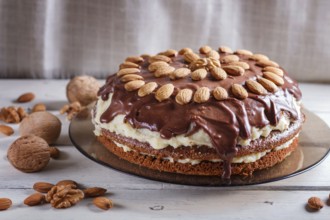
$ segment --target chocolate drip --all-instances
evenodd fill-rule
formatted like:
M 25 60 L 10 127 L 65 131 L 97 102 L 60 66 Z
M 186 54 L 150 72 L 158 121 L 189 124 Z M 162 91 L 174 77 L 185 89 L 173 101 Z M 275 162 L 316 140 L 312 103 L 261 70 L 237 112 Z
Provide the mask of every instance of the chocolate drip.
M 168 139 L 177 135 L 184 134 L 188 136 L 202 128 L 210 137 L 213 145 L 224 162 L 225 178 L 230 177 L 230 168 L 231 160 L 241 146 L 237 145 L 237 139 L 239 136 L 245 139 L 250 137 L 251 126 L 259 127 L 263 127 L 270 124 L 276 126 L 282 113 L 287 113 L 292 120 L 297 120 L 299 115 L 294 105 L 294 99 L 301 100 L 301 93 L 296 83 L 287 76 L 285 71 L 284 84 L 274 95 L 270 93 L 265 96 L 260 96 L 250 93 L 248 98 L 241 100 L 231 97 L 222 101 L 218 101 L 213 98 L 202 104 L 192 102 L 186 105 L 180 105 L 172 98 L 162 102 L 158 102 L 152 93 L 142 98 L 138 96 L 136 91 L 132 92 L 128 92 L 124 89 L 124 85 L 117 76 L 113 75 L 108 78 L 106 84 L 100 89 L 99 94 L 103 100 L 108 100 L 110 92 L 113 94 L 111 104 L 107 110 L 101 115 L 101 123 L 108 123 L 116 116 L 122 114 L 126 115 L 124 120 L 135 128 L 146 128 L 152 131 L 160 132 L 162 138 Z M 156 78 L 147 69 L 147 61 L 142 65 L 141 74 L 146 82 L 156 82 L 160 86 L 170 82 L 176 87 L 173 98 L 180 88 L 189 88 L 195 91 L 198 87 L 207 86 L 212 90 L 217 86 L 221 86 L 229 91 L 232 84 L 235 83 L 243 84 L 248 79 L 256 79 L 256 77 L 262 75 L 261 68 L 255 65 L 255 61 L 248 60 L 243 54 L 239 57 L 249 64 L 250 68 L 243 76 L 231 77 L 221 81 L 218 81 L 211 78 L 199 81 L 192 81 L 190 77 L 172 81 L 167 77 Z M 181 56 L 179 56 L 173 59 L 172 66 L 179 67 L 185 66 Z

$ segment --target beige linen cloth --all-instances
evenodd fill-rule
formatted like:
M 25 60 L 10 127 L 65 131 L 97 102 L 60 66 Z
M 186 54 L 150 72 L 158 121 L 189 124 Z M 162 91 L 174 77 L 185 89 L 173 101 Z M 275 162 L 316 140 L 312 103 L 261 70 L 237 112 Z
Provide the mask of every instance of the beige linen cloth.
M 236 49 L 248 49 L 254 52 L 266 54 L 273 60 L 280 63 L 294 78 L 300 81 L 330 82 L 330 1 L 326 0 L 218 0 L 60 0 L 0 0 L 0 78 L 12 78 L 16 77 L 33 78 L 66 78 L 81 74 L 90 74 L 101 78 L 114 73 L 125 57 L 145 53 L 153 54 L 169 48 L 178 49 L 185 47 L 190 47 L 196 50 L 202 45 L 209 45 L 216 48 L 221 45 L 226 45 Z

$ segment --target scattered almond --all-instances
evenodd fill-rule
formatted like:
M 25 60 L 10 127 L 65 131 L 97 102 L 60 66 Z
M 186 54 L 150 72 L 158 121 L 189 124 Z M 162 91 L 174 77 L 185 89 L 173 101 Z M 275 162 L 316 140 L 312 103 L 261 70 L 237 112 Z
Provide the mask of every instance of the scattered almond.
M 167 66 L 169 66 L 169 64 L 163 61 L 156 61 L 158 62 L 154 62 L 149 65 L 148 68 L 149 71 L 153 72 L 160 68 Z
M 161 67 L 157 69 L 154 73 L 154 76 L 157 77 L 161 77 L 170 75 L 175 69 L 174 67 L 170 66 L 163 66 L 165 67 Z
M 202 46 L 199 50 L 200 53 L 203 54 L 207 54 L 213 49 L 209 46 L 205 45 L 206 46 Z
M 1 133 L 7 136 L 11 136 L 14 132 L 13 128 L 12 128 L 9 126 L 0 124 L 0 133 Z
M 85 197 L 95 197 L 102 196 L 106 193 L 107 189 L 106 189 L 99 187 L 91 187 L 93 188 L 88 188 L 83 190 Z
M 99 208 L 105 210 L 111 209 L 113 207 L 113 203 L 112 200 L 109 199 L 105 197 L 98 197 L 93 200 L 93 204 Z
M 65 186 L 69 185 L 72 187 L 70 188 L 76 189 L 78 186 L 77 182 L 76 182 L 72 180 L 62 180 L 58 182 L 54 185 L 59 186 Z
M 54 185 L 50 183 L 44 182 L 37 182 L 33 185 L 33 189 L 38 192 L 43 193 L 47 193 Z
M 208 87 L 201 87 L 197 89 L 195 93 L 193 98 L 195 102 L 200 103 L 202 103 L 208 101 L 210 97 L 210 91 Z
M 319 210 L 323 208 L 324 204 L 320 198 L 316 197 L 312 197 L 308 199 L 308 207 L 315 210 Z
M 279 66 L 276 62 L 269 60 L 262 59 L 262 60 L 257 61 L 256 65 L 263 67 L 271 66 L 274 67 L 279 67 Z
M 127 62 L 123 62 L 125 63 L 120 64 L 119 68 L 120 70 L 128 68 L 139 68 L 141 67 L 137 64 L 132 62 L 125 61 Z
M 264 78 L 268 79 L 274 83 L 278 86 L 280 86 L 284 84 L 284 79 L 276 74 L 271 72 L 263 72 L 263 74 Z
M 30 206 L 34 206 L 42 204 L 45 202 L 45 195 L 44 195 L 40 193 L 35 193 L 29 196 L 24 200 L 24 204 Z
M 243 68 L 245 70 L 249 69 L 250 67 L 248 63 L 240 61 L 235 61 L 237 62 L 233 62 L 229 63 L 230 65 L 239 66 Z
M 191 53 L 194 51 L 190 48 L 184 48 L 180 50 L 179 53 L 181 55 L 183 55 L 188 52 Z
M 35 104 L 32 109 L 32 112 L 46 111 L 46 106 L 42 103 L 37 103 L 39 104 Z
M 60 150 L 58 148 L 54 147 L 50 147 L 49 149 L 51 158 L 56 159 L 58 159 L 60 156 Z
M 219 100 L 220 101 L 228 98 L 228 94 L 226 90 L 226 89 L 223 88 L 218 86 L 218 87 L 215 88 L 212 93 L 215 99 Z
M 117 76 L 120 77 L 124 75 L 129 74 L 139 73 L 140 71 L 140 69 L 136 68 L 125 68 L 127 69 L 122 69 L 117 72 Z
M 214 67 L 216 68 L 211 68 L 210 73 L 211 71 L 211 75 L 216 79 L 219 80 L 223 80 L 227 78 L 227 74 L 223 69 L 219 67 Z
M 198 69 L 194 71 L 193 71 L 191 75 L 191 77 L 192 79 L 197 81 L 200 80 L 204 79 L 207 75 L 207 71 L 204 69 Z
M 183 78 L 187 76 L 191 73 L 191 70 L 187 68 L 179 68 L 175 70 L 174 71 L 170 76 L 171 79 L 178 79 Z
M 275 67 L 268 66 L 262 69 L 264 70 L 262 71 L 267 72 L 271 72 L 276 74 L 280 76 L 283 76 L 284 74 L 283 70 L 280 69 Z
M 209 58 L 213 58 L 217 60 L 219 60 L 220 56 L 218 52 L 214 50 L 212 50 L 205 55 Z
M 148 61 L 150 63 L 156 62 L 158 61 L 162 61 L 167 63 L 171 62 L 171 58 L 168 57 L 163 55 L 157 55 L 150 57 Z
M 184 89 L 180 90 L 176 96 L 176 99 L 175 99 L 178 104 L 182 105 L 186 104 L 190 102 L 192 98 L 193 92 L 191 89 Z
M 254 54 L 251 52 L 251 51 L 243 49 L 239 49 L 235 51 L 236 54 L 243 55 L 248 55 L 249 56 Z
M 30 93 L 25 93 L 19 96 L 16 101 L 19 103 L 23 103 L 32 101 L 35 97 L 35 95 L 33 93 L 29 92 Z
M 134 81 L 127 82 L 124 86 L 127 91 L 134 91 L 142 87 L 145 83 L 143 80 L 132 80 Z
M 236 55 L 227 55 L 220 58 L 220 60 L 221 63 L 228 63 L 235 62 L 239 61 L 239 57 Z
M 234 76 L 239 76 L 243 75 L 245 71 L 242 67 L 233 65 L 227 65 L 229 66 L 225 66 L 221 67 L 226 71 L 227 74 Z
M 0 198 L 0 211 L 6 210 L 10 208 L 12 204 L 12 201 L 10 199 L 6 198 Z
M 246 85 L 250 91 L 258 95 L 263 95 L 267 94 L 267 90 L 260 84 L 257 82 L 253 80 L 247 80 L 246 83 Z
M 150 82 L 146 84 L 141 87 L 138 91 L 138 96 L 143 97 L 147 95 L 148 95 L 154 91 L 157 87 L 158 86 L 156 82 Z
M 121 82 L 127 82 L 135 80 L 143 80 L 143 77 L 141 75 L 133 74 L 128 74 L 124 75 L 121 79 Z
M 238 84 L 233 84 L 231 88 L 231 90 L 234 96 L 239 99 L 244 99 L 248 97 L 248 94 L 246 90 L 242 85 Z
M 253 55 L 249 57 L 249 59 L 257 61 L 264 60 L 269 60 L 269 59 L 266 55 L 260 54 L 253 54 Z
M 155 98 L 160 102 L 167 99 L 171 96 L 174 91 L 174 87 L 173 84 L 166 84 L 162 86 L 156 91 Z
M 184 54 L 184 60 L 189 63 L 190 63 L 200 58 L 199 55 L 196 54 L 192 52 L 188 52 Z
M 226 46 L 220 46 L 219 49 L 220 52 L 225 53 L 233 53 L 233 51 L 230 47 Z
M 131 57 L 127 57 L 125 61 L 133 63 L 141 63 L 145 60 L 140 56 L 129 56 Z
M 261 77 L 260 76 L 257 80 L 264 88 L 270 92 L 274 93 L 275 92 L 278 90 L 278 86 L 277 88 L 276 84 L 269 80 Z

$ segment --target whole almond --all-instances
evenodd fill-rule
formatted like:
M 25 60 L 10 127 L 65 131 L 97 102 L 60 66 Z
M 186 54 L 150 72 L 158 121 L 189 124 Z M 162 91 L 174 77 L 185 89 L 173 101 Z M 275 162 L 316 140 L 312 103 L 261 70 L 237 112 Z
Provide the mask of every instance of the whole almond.
M 173 84 L 166 84 L 162 86 L 156 91 L 155 98 L 160 102 L 167 99 L 171 96 L 174 91 L 174 87 Z
M 187 76 L 191 73 L 191 70 L 187 68 L 179 68 L 175 70 L 174 71 L 170 76 L 171 79 L 178 79 L 183 78 Z
M 200 58 L 199 55 L 196 54 L 192 52 L 188 52 L 184 54 L 184 60 L 189 63 L 190 63 Z
M 141 72 L 140 71 L 140 69 L 136 68 L 125 68 L 127 69 L 122 69 L 117 72 L 117 76 L 121 77 L 122 76 L 128 74 L 132 74 Z
M 230 65 L 239 66 L 243 68 L 245 70 L 249 69 L 250 67 L 248 63 L 240 61 L 235 61 L 237 62 L 233 62 L 229 63 Z
M 202 46 L 199 50 L 200 53 L 203 54 L 207 54 L 213 49 L 209 46 L 205 45 L 206 46 Z
M 216 59 L 212 57 L 208 57 L 210 58 L 207 58 L 208 65 L 206 66 L 210 69 L 214 67 L 221 67 L 221 65 L 219 59 Z
M 192 98 L 193 92 L 191 89 L 184 89 L 180 90 L 176 96 L 176 99 L 175 99 L 178 104 L 182 105 L 186 104 L 190 102 Z
M 262 60 L 269 60 L 269 59 L 266 55 L 260 54 L 253 54 L 253 55 L 249 57 L 249 59 L 257 61 Z
M 212 50 L 206 54 L 207 57 L 217 59 L 215 60 L 219 60 L 220 56 L 218 52 L 214 50 Z
M 228 63 L 235 62 L 239 61 L 239 57 L 236 55 L 227 55 L 220 58 L 220 60 L 221 63 Z
M 6 210 L 11 207 L 12 203 L 12 201 L 10 199 L 6 198 L 0 198 L 0 211 Z
M 211 74 L 214 78 L 218 80 L 222 80 L 227 78 L 227 74 L 223 69 L 219 67 L 214 67 L 216 68 L 213 68 L 210 70 Z
M 138 91 L 138 96 L 143 97 L 147 95 L 148 95 L 154 91 L 157 87 L 158 86 L 156 82 L 150 82 L 146 84 L 141 87 Z
M 135 80 L 143 80 L 143 77 L 141 75 L 133 74 L 128 74 L 124 75 L 121 79 L 121 82 L 127 82 Z
M 134 91 L 142 87 L 145 83 L 143 80 L 132 80 L 134 81 L 127 82 L 124 86 L 127 91 Z
M 163 52 L 159 53 L 159 55 L 165 55 L 163 56 L 173 57 L 177 56 L 178 52 L 176 50 L 172 49 L 169 49 Z
M 261 77 L 260 76 L 257 80 L 264 88 L 270 92 L 274 93 L 275 92 L 278 90 L 278 86 L 277 88 L 276 84 L 269 80 Z
M 55 147 L 50 147 L 49 149 L 51 158 L 56 159 L 58 159 L 59 158 L 61 153 L 59 149 Z
M 202 103 L 208 101 L 210 97 L 210 89 L 207 87 L 201 87 L 197 89 L 195 93 L 193 98 L 195 102 L 200 103 Z
M 1 133 L 7 136 L 11 136 L 14 132 L 13 128 L 9 127 L 11 126 L 3 125 L 1 123 L 0 128 L 0 133 Z
M 308 207 L 312 208 L 310 209 L 318 210 L 322 209 L 324 205 L 323 201 L 320 198 L 316 197 L 312 197 L 308 199 Z
M 244 55 L 248 55 L 249 56 L 254 54 L 251 52 L 251 51 L 243 49 L 239 49 L 235 51 L 235 54 Z
M 273 82 L 278 86 L 280 86 L 284 84 L 284 79 L 276 74 L 271 72 L 263 72 L 263 77 L 267 79 L 268 79 Z
M 189 68 L 193 71 L 197 69 L 203 68 L 208 66 L 208 65 L 210 61 L 208 60 L 211 58 L 200 58 L 196 60 L 191 63 L 190 62 Z
M 135 63 L 141 63 L 145 60 L 140 56 L 129 56 L 131 57 L 127 57 L 125 61 Z
M 271 72 L 276 74 L 280 76 L 283 76 L 284 74 L 283 70 L 280 69 L 275 67 L 268 66 L 268 67 L 263 68 L 263 71 L 266 72 Z
M 259 83 L 253 80 L 247 80 L 246 83 L 247 88 L 252 92 L 258 95 L 263 95 L 267 94 L 267 90 Z
M 24 204 L 30 206 L 34 206 L 42 204 L 45 202 L 45 195 L 44 195 L 40 193 L 35 193 L 29 196 L 24 200 Z
M 112 200 L 109 199 L 105 197 L 97 197 L 93 200 L 93 204 L 99 208 L 105 210 L 111 209 L 113 207 L 113 203 Z
M 191 77 L 192 79 L 197 81 L 200 80 L 204 79 L 207 75 L 207 71 L 204 69 L 198 69 L 196 70 L 191 73 Z
M 227 74 L 234 76 L 239 76 L 243 75 L 245 71 L 242 67 L 233 65 L 227 65 L 229 66 L 225 66 L 221 67 L 226 71 Z
M 174 67 L 170 66 L 166 66 L 159 68 L 154 72 L 154 76 L 157 77 L 161 77 L 170 75 L 175 69 Z
M 71 185 L 72 188 L 76 189 L 78 186 L 77 182 L 76 182 L 72 180 L 62 180 L 58 182 L 57 181 L 56 186 L 62 186 Z
M 219 100 L 220 101 L 228 98 L 228 94 L 226 90 L 226 89 L 223 88 L 218 86 L 218 87 L 215 88 L 212 93 L 215 99 Z
M 124 63 L 120 64 L 119 69 L 134 68 L 139 68 L 141 67 L 137 64 L 132 62 L 125 61 Z
M 17 98 L 16 102 L 21 103 L 29 102 L 32 101 L 35 97 L 34 93 L 32 93 L 28 92 L 30 93 L 25 93 L 21 95 Z
M 46 111 L 46 106 L 42 103 L 37 103 L 39 104 L 35 104 L 32 109 L 32 112 Z
M 269 60 L 262 59 L 262 60 L 257 61 L 256 65 L 263 67 L 271 66 L 274 67 L 279 67 L 279 64 L 273 61 Z
M 239 99 L 244 99 L 248 97 L 248 93 L 244 87 L 242 85 L 238 84 L 233 84 L 231 88 L 231 90 L 234 96 Z
M 88 188 L 83 190 L 85 197 L 93 197 L 102 196 L 106 193 L 107 189 L 106 189 L 99 187 L 91 187 L 93 188 Z
M 180 50 L 179 53 L 181 55 L 183 55 L 188 52 L 192 53 L 194 51 L 190 48 L 184 48 Z
M 46 182 L 37 182 L 33 185 L 33 189 L 38 192 L 43 193 L 47 193 L 54 185 L 50 183 Z
M 220 52 L 225 53 L 233 53 L 233 51 L 230 47 L 226 46 L 220 46 L 219 49 Z
M 163 61 L 156 61 L 158 62 L 154 62 L 149 65 L 148 68 L 149 71 L 153 72 L 160 68 L 167 66 L 169 66 L 169 64 Z
M 171 58 L 168 57 L 163 55 L 157 55 L 150 57 L 148 61 L 150 63 L 156 62 L 158 61 L 162 61 L 167 63 L 171 62 Z

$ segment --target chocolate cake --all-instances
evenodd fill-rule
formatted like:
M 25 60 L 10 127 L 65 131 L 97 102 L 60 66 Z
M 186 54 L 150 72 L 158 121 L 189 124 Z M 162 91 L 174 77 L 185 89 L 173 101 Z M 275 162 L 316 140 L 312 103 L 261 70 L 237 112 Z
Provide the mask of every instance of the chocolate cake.
M 108 77 L 105 84 L 98 92 L 98 100 L 93 110 L 93 121 L 97 138 L 107 149 L 121 158 L 135 164 L 157 170 L 192 175 L 220 175 L 227 178 L 231 175 L 251 175 L 254 171 L 272 167 L 290 155 L 298 147 L 298 138 L 304 119 L 300 106 L 301 93 L 296 82 L 289 77 L 284 69 L 264 55 L 245 50 L 232 51 L 229 47 L 222 46 L 217 51 L 208 46 L 202 46 L 197 54 L 188 47 L 178 51 L 170 49 L 153 56 L 145 55 L 128 57 L 120 66 L 117 73 Z

